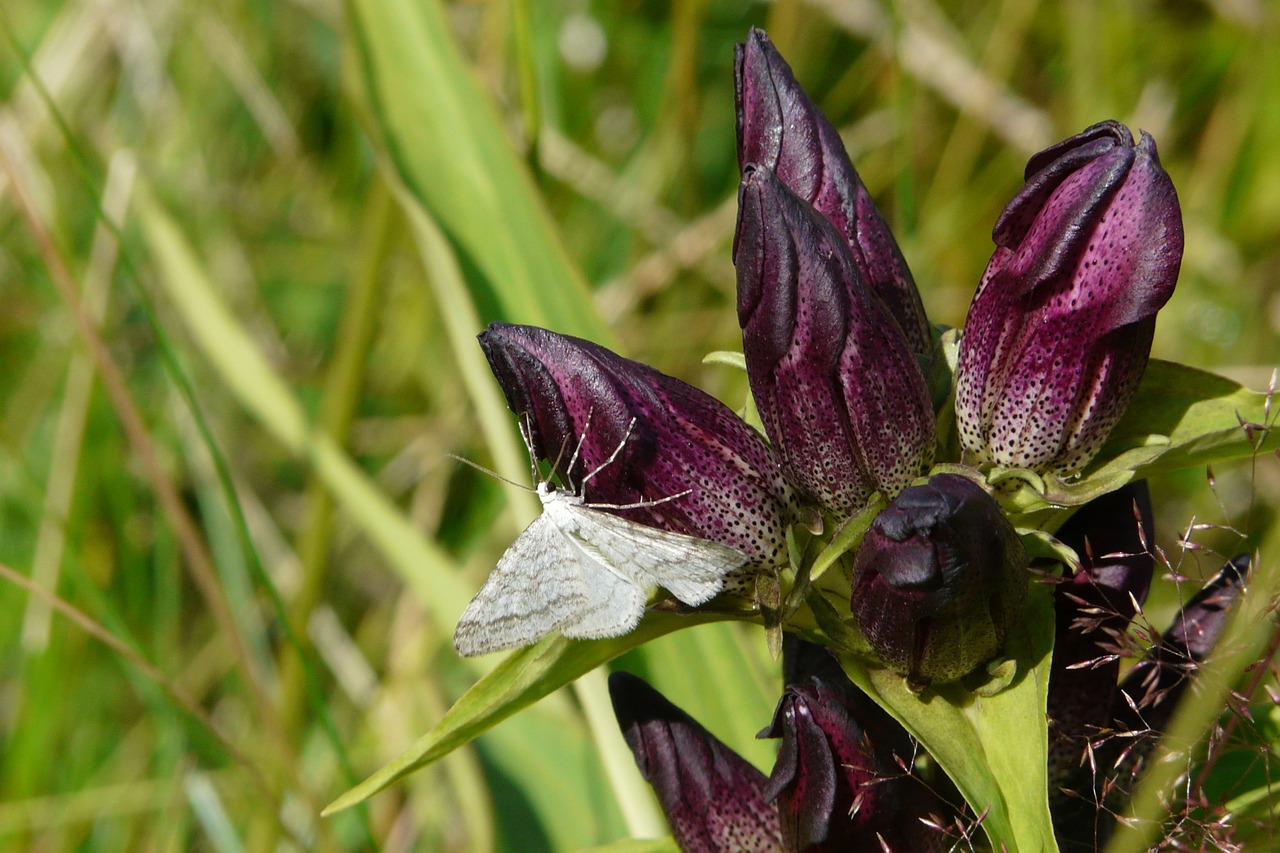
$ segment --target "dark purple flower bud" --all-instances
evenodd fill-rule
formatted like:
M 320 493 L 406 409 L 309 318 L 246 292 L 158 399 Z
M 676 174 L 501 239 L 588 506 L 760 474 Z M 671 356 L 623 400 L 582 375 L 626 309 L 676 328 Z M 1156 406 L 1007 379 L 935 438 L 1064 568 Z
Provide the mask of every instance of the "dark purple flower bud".
M 1090 786 L 1076 792 L 1078 796 L 1052 802 L 1059 845 L 1063 851 L 1102 849 L 1117 824 L 1115 816 L 1124 812 L 1127 799 L 1201 663 L 1209 656 L 1226 628 L 1233 605 L 1239 597 L 1251 565 L 1247 555 L 1235 557 L 1181 608 L 1171 627 L 1139 663 L 1132 668 L 1113 695 L 1111 727 L 1096 738 L 1089 772 L 1093 775 Z M 1107 697 L 1099 695 L 1096 701 L 1101 702 Z
M 1120 731 L 1145 732 L 1151 744 L 1162 734 L 1199 666 L 1209 655 L 1226 629 L 1233 606 L 1243 590 L 1251 565 L 1249 555 L 1240 555 L 1227 562 L 1181 609 L 1171 626 L 1141 661 L 1132 668 L 1121 683 L 1115 706 L 1116 725 Z M 1129 764 L 1136 774 L 1141 763 L 1136 754 L 1131 754 Z
M 763 439 L 726 406 L 692 386 L 591 343 L 534 327 L 494 323 L 478 338 L 510 406 L 525 422 L 536 455 L 557 464 L 564 481 L 582 486 L 590 502 L 622 505 L 662 500 L 655 505 L 615 511 L 638 523 L 718 542 L 743 552 L 753 564 L 771 566 L 785 560 L 785 532 L 793 501 L 774 454 Z M 573 470 L 567 469 L 581 442 Z
M 913 353 L 927 359 L 932 351 L 930 330 L 918 290 L 896 242 L 852 164 L 836 130 L 798 84 L 790 68 L 763 31 L 752 28 L 745 43 L 735 47 L 735 91 L 739 164 L 745 169 L 748 164 L 760 164 L 772 170 L 785 185 L 829 220 L 846 242 L 859 272 L 899 325 Z
M 842 238 L 813 208 L 785 187 L 769 169 L 749 165 L 744 172 L 734 253 L 738 282 L 738 312 L 751 388 L 768 436 L 781 454 L 786 478 L 829 510 L 846 515 L 858 511 L 874 491 L 893 497 L 932 463 L 936 440 L 934 415 L 922 373 L 899 328 L 863 281 Z
M 815 666 L 812 661 L 799 670 L 824 673 L 803 676 L 788 686 L 775 712 L 774 721 L 760 736 L 782 739 L 779 755 L 765 791 L 766 798 L 777 801 L 785 849 L 798 851 L 895 850 L 928 851 L 947 847 L 945 834 L 922 820 L 942 811 L 940 801 L 912 772 L 915 751 L 913 742 L 902 726 L 852 685 L 837 666 Z M 825 654 L 829 664 L 832 659 L 825 649 L 810 646 L 809 657 Z
M 1081 556 L 1080 571 L 1055 586 L 1055 638 L 1048 694 L 1050 802 L 1060 846 L 1075 843 L 1093 850 L 1099 819 L 1097 803 L 1103 798 L 1101 780 L 1088 761 L 1089 745 L 1109 729 L 1121 660 L 1130 653 L 1125 633 L 1135 612 L 1134 604 L 1144 602 L 1152 579 L 1154 558 L 1147 543 L 1155 533 L 1147 481 L 1137 481 L 1082 506 L 1058 532 L 1057 537 Z
M 962 442 L 979 459 L 1007 466 L 1061 473 L 1078 472 L 1098 451 L 1131 402 L 1147 363 L 1157 312 L 1172 296 L 1184 247 L 1180 209 L 1172 181 L 1160 165 L 1154 141 L 1144 131 L 1136 147 L 1126 127 L 1109 120 L 1032 157 L 1026 168 L 1027 182 L 999 219 L 992 235 L 997 246 L 972 303 L 961 338 L 955 404 Z
M 763 794 L 767 778 L 640 678 L 619 671 L 609 677 L 609 688 L 615 715 L 643 776 L 654 787 L 678 845 L 687 853 L 729 853 L 733 851 L 778 851 L 782 849 L 777 810 Z
M 1004 646 L 1009 626 L 1018 618 L 1026 598 L 1028 557 L 1016 531 L 995 500 L 976 483 L 958 474 L 937 474 L 924 485 L 907 488 L 873 521 L 855 556 L 851 610 L 861 630 L 884 663 L 917 685 L 957 680 L 997 654 Z

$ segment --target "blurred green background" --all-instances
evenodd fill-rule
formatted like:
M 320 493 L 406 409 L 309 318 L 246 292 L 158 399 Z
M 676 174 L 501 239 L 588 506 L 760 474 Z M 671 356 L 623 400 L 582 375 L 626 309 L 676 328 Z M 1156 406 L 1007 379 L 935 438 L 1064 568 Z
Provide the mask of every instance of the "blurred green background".
M 1154 352 L 1266 389 L 1280 354 L 1280 7 L 1265 0 L 1006 2 L 574 2 L 11 0 L 0 7 L 0 643 L 0 850 L 576 850 L 661 828 L 594 679 L 556 695 L 359 809 L 319 821 L 318 809 L 413 743 L 493 661 L 460 662 L 449 643 L 455 617 L 533 510 L 530 499 L 448 459 L 454 452 L 526 479 L 524 452 L 472 336 L 492 319 L 532 322 L 598 340 L 741 406 L 747 390 L 738 372 L 700 362 L 707 351 L 739 348 L 730 258 L 736 190 L 731 46 L 762 25 L 836 126 L 900 240 L 933 322 L 959 325 L 991 249 L 990 229 L 1033 151 L 1108 117 L 1151 132 L 1182 199 L 1188 243 L 1180 284 L 1158 327 Z M 679 633 L 623 659 L 767 770 L 773 746 L 752 737 L 769 720 L 779 681 L 758 630 L 720 625 Z M 1278 465 L 1271 459 L 1168 477 L 1154 485 L 1161 546 L 1182 575 L 1199 580 L 1233 553 L 1274 542 Z M 71 605 L 69 613 L 24 590 L 14 572 Z M 1179 594 L 1166 583 L 1148 609 L 1156 622 Z M 1241 759 L 1236 780 L 1266 765 Z M 1248 785 L 1224 781 L 1224 800 Z M 1194 523 L 1195 550 L 1178 539 Z

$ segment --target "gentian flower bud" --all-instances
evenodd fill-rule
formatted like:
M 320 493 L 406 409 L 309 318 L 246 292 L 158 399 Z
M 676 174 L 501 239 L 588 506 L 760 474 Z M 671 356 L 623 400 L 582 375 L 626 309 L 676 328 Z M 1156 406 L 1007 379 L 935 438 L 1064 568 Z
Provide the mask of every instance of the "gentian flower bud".
M 958 474 L 937 474 L 924 485 L 907 488 L 873 521 L 854 558 L 851 610 L 861 630 L 884 663 L 917 685 L 957 680 L 997 654 L 1004 645 L 1009 627 L 1017 619 L 1026 597 L 1028 559 L 1018 534 L 995 500 L 976 483 Z
M 1248 555 L 1234 557 L 1184 605 L 1165 634 L 1130 671 L 1113 695 L 1110 726 L 1099 734 L 1090 767 L 1085 770 L 1091 774 L 1089 786 L 1075 791 L 1077 796 L 1052 802 L 1059 845 L 1063 851 L 1100 849 L 1106 845 L 1129 796 L 1146 766 L 1146 761 L 1166 729 L 1199 664 L 1208 657 L 1225 631 L 1232 608 L 1240 595 L 1251 565 Z M 1050 688 L 1052 697 L 1054 673 L 1051 677 Z
M 763 31 L 752 28 L 745 43 L 735 46 L 735 88 L 738 157 L 741 168 L 754 163 L 770 168 L 791 191 L 810 204 L 835 227 L 848 246 L 859 273 L 886 306 L 915 354 L 927 360 L 932 350 L 930 330 L 918 290 L 894 237 L 852 164 L 836 130 L 798 84 L 790 68 Z
M 911 773 L 915 746 L 903 727 L 852 685 L 838 667 L 823 667 L 823 674 L 806 675 L 788 685 L 777 707 L 773 722 L 760 735 L 783 740 L 764 795 L 777 803 L 785 849 L 798 851 L 895 850 L 925 851 L 946 848 L 946 835 L 921 821 L 942 810 L 936 795 Z M 811 655 L 826 653 L 825 649 L 812 647 Z
M 1116 723 L 1120 730 L 1147 733 L 1148 749 L 1165 729 L 1199 665 L 1208 657 L 1225 631 L 1234 605 L 1241 594 L 1251 567 L 1249 555 L 1239 555 L 1226 563 L 1181 609 L 1170 627 L 1142 660 L 1132 668 L 1120 685 L 1120 694 L 1115 704 Z M 1129 763 L 1136 774 L 1141 762 L 1135 755 Z
M 781 851 L 778 812 L 763 794 L 767 780 L 764 775 L 637 676 L 617 671 L 609 677 L 609 689 L 616 717 L 644 778 L 654 787 L 678 845 L 687 853 L 727 853 L 731 851 Z
M 772 566 L 785 560 L 785 531 L 793 499 L 774 454 L 757 433 L 725 405 L 692 386 L 587 341 L 528 326 L 494 323 L 478 338 L 511 408 L 525 422 L 535 454 L 560 466 L 559 473 L 567 483 L 580 484 L 588 473 L 596 472 L 584 486 L 589 502 L 625 505 L 660 500 L 654 505 L 615 511 L 640 524 L 718 542 L 743 552 L 753 564 Z M 581 441 L 573 471 L 567 467 Z
M 796 486 L 833 512 L 848 515 L 858 511 L 875 490 L 892 498 L 932 463 L 936 440 L 934 416 L 923 376 L 898 326 L 863 281 L 845 243 L 827 220 L 783 185 L 768 168 L 747 165 L 742 181 L 734 256 L 738 279 L 738 311 L 750 384 L 768 436 L 781 454 L 785 476 Z
M 1159 161 L 1154 141 L 1144 132 L 1136 146 L 1126 127 L 1108 120 L 1031 157 L 1026 170 L 1026 184 L 1001 215 L 992 234 L 997 247 L 971 305 L 961 340 L 957 372 L 956 407 L 962 443 L 980 459 L 1002 465 L 1065 474 L 1077 472 L 1096 454 L 1131 402 L 1148 360 L 1157 312 L 1172 295 L 1182 257 L 1183 233 L 1177 194 Z
M 1136 481 L 1083 505 L 1056 534 L 1058 539 L 1076 551 L 1081 559 L 1080 570 L 1054 587 L 1055 637 L 1048 692 L 1049 740 L 1049 793 L 1056 834 L 1063 850 L 1075 845 L 1092 850 L 1096 842 L 1098 802 L 1103 798 L 1102 780 L 1087 760 L 1090 743 L 1111 727 L 1121 660 L 1129 650 L 1123 636 L 1138 606 L 1145 600 L 1153 574 L 1154 558 L 1147 544 L 1155 535 L 1147 481 Z

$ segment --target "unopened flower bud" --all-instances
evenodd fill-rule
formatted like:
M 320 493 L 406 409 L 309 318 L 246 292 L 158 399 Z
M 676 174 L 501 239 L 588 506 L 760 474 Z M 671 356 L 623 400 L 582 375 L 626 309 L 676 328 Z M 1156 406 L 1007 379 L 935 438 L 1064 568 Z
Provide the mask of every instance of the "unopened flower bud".
M 609 677 L 609 689 L 616 717 L 644 778 L 653 786 L 679 847 L 687 853 L 775 853 L 782 850 L 777 810 L 763 793 L 768 780 L 762 773 L 638 677 L 618 671 Z
M 744 43 L 735 47 L 735 97 L 737 113 L 738 155 L 741 168 L 756 163 L 772 170 L 785 185 L 829 220 L 845 241 L 860 274 L 899 325 L 913 353 L 927 360 L 932 350 L 930 330 L 918 290 L 895 239 L 852 164 L 837 131 L 798 84 L 790 68 L 764 32 L 753 28 Z
M 827 220 L 785 186 L 767 167 L 747 166 L 743 176 L 734 256 L 738 278 L 738 309 L 750 386 L 767 433 L 783 459 L 784 472 L 791 483 L 833 512 L 847 516 L 859 510 L 875 490 L 892 498 L 932 463 L 936 441 L 934 414 L 921 370 L 900 329 L 860 276 L 844 241 Z
M 792 641 L 788 650 L 812 657 L 825 655 L 828 666 L 803 665 L 798 669 L 808 673 L 788 684 L 770 726 L 760 735 L 782 739 L 781 747 L 764 795 L 777 803 L 785 849 L 794 851 L 899 850 L 925 851 L 946 849 L 946 836 L 921 820 L 944 810 L 934 794 L 912 772 L 915 745 L 899 723 L 852 685 L 826 649 Z
M 876 517 L 854 557 L 852 611 L 861 630 L 883 662 L 916 685 L 957 680 L 997 654 L 1004 645 L 1010 625 L 1019 617 L 1027 592 L 1027 554 L 1016 531 L 995 500 L 976 483 L 958 474 L 937 474 L 924 485 L 907 488 Z
M 1183 248 L 1181 213 L 1173 183 L 1161 166 L 1153 139 L 1144 132 L 1136 145 L 1123 124 L 1103 122 L 1032 157 L 1026 169 L 1026 184 L 1005 210 L 994 228 L 995 249 L 969 311 L 961 340 L 957 372 L 956 407 L 962 443 L 981 461 L 1060 474 L 1079 472 L 1098 451 L 1131 402 L 1147 364 L 1158 310 L 1170 299 L 1178 274 Z
M 785 531 L 792 499 L 774 454 L 757 433 L 725 405 L 692 386 L 589 342 L 534 327 L 494 323 L 478 337 L 511 408 L 525 423 L 535 454 L 560 466 L 560 476 L 576 487 L 591 473 L 584 487 L 589 502 L 621 505 L 654 503 L 615 512 L 637 523 L 721 543 L 744 553 L 752 564 L 771 566 L 785 560 Z

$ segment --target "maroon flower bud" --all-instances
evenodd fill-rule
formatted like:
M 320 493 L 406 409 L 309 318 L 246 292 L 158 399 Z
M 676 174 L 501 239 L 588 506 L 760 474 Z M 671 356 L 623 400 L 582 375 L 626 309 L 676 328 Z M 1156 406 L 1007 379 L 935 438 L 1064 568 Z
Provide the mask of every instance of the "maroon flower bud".
M 1130 651 L 1124 635 L 1135 612 L 1134 604 L 1144 602 L 1153 574 L 1154 558 L 1147 544 L 1155 534 L 1147 481 L 1137 481 L 1084 505 L 1061 528 L 1056 536 L 1081 556 L 1080 570 L 1055 586 L 1055 637 L 1048 693 L 1049 739 L 1049 788 L 1051 809 L 1060 846 L 1075 844 L 1093 849 L 1098 822 L 1097 805 L 1104 795 L 1102 780 L 1088 761 L 1089 744 L 1107 732 L 1111 724 L 1121 661 Z
M 1221 638 L 1251 567 L 1247 554 L 1233 558 L 1182 607 L 1173 624 L 1123 680 L 1112 701 L 1110 726 L 1096 738 L 1088 773 L 1092 774 L 1090 784 L 1075 792 L 1076 796 L 1053 803 L 1056 829 L 1061 850 L 1098 850 L 1105 846 L 1128 799 L 1200 664 L 1207 658 Z M 1099 695 L 1095 701 L 1102 702 L 1107 697 Z
M 730 851 L 781 851 L 778 812 L 763 794 L 767 778 L 640 678 L 620 671 L 609 677 L 609 688 L 615 714 L 644 778 L 654 787 L 678 845 L 687 853 L 726 853 Z
M 1251 566 L 1249 555 L 1239 555 L 1226 563 L 1181 609 L 1170 627 L 1142 660 L 1132 668 L 1120 685 L 1120 694 L 1115 702 L 1116 724 L 1121 731 L 1145 732 L 1151 744 L 1162 734 L 1199 666 L 1211 653 L 1226 629 L 1233 606 L 1241 594 Z M 1129 763 L 1136 774 L 1141 763 L 1135 754 Z
M 797 83 L 790 68 L 763 31 L 752 28 L 745 43 L 735 47 L 735 88 L 739 164 L 745 169 L 748 164 L 760 164 L 772 170 L 785 185 L 829 220 L 848 245 L 859 273 L 887 308 L 902 330 L 912 351 L 926 360 L 932 351 L 930 330 L 918 290 L 895 239 L 852 165 L 837 131 Z
M 655 505 L 615 511 L 640 524 L 714 541 L 736 549 L 757 565 L 775 565 L 785 560 L 785 534 L 792 498 L 771 448 L 731 410 L 699 389 L 586 341 L 534 327 L 494 323 L 478 338 L 511 408 L 525 423 L 536 455 L 559 465 L 559 474 L 566 482 L 581 486 L 590 502 L 622 505 L 658 501 Z M 567 470 L 580 444 L 573 470 Z
M 734 255 L 738 278 L 738 312 L 751 388 L 768 436 L 782 456 L 784 473 L 793 484 L 833 512 L 849 515 L 860 509 L 875 490 L 892 498 L 932 463 L 936 440 L 934 416 L 922 373 L 899 328 L 861 278 L 842 237 L 809 205 L 784 186 L 768 168 L 749 165 L 744 172 Z
M 761 735 L 783 740 L 764 795 L 777 803 L 785 849 L 798 851 L 895 850 L 927 851 L 946 848 L 946 836 L 921 820 L 943 811 L 937 796 L 912 774 L 915 746 L 903 727 L 852 685 L 837 666 L 808 667 L 813 672 L 789 684 L 776 710 L 774 721 Z M 811 646 L 810 655 L 823 655 L 827 650 Z
M 925 485 L 905 489 L 873 522 L 855 556 L 851 610 L 861 630 L 884 663 L 917 685 L 957 680 L 997 654 L 1004 645 L 1009 626 L 1019 617 L 1026 596 L 1028 559 L 1018 534 L 995 500 L 973 481 L 957 474 L 937 474 Z
M 1154 141 L 1145 132 L 1136 146 L 1126 127 L 1109 120 L 1032 157 L 1026 168 L 1027 182 L 999 219 L 992 234 L 997 247 L 972 303 L 961 340 L 957 373 L 956 406 L 962 443 L 981 460 L 1008 466 L 1060 473 L 1078 472 L 1098 451 L 1131 402 L 1147 363 L 1157 312 L 1172 295 L 1184 247 L 1180 209 L 1172 181 L 1160 165 Z

